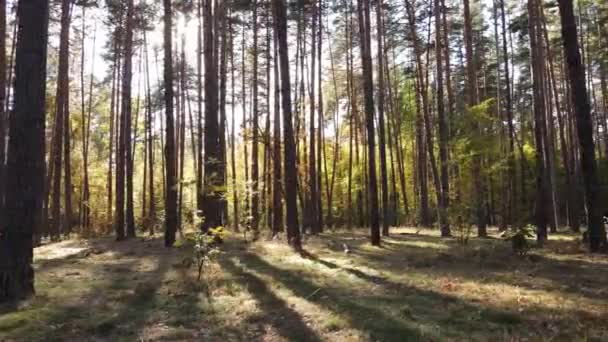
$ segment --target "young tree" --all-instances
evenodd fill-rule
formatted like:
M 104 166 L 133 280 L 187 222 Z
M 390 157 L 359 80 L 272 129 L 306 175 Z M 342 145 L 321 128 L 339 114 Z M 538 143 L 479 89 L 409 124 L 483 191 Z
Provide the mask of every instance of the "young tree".
M 33 255 L 33 232 L 40 225 L 42 204 L 44 195 L 45 161 L 45 108 L 49 2 L 45 0 L 20 0 L 18 4 L 19 23 L 15 70 L 15 100 L 14 114 L 10 118 L 10 129 L 7 170 L 6 205 L 3 231 L 0 235 L 0 302 L 25 298 L 34 294 L 34 271 L 32 267 Z

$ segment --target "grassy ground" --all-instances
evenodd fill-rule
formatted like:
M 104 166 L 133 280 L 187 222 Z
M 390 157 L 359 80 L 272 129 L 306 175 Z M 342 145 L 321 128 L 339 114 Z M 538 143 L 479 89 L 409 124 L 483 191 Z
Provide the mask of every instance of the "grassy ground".
M 0 340 L 19 341 L 193 341 L 408 341 L 489 340 L 608 341 L 608 257 L 586 255 L 577 240 L 567 234 L 553 235 L 544 250 L 532 250 L 526 257 L 513 256 L 509 243 L 496 238 L 474 239 L 465 248 L 452 239 L 440 239 L 434 231 L 419 231 L 404 228 L 395 230 L 392 237 L 384 239 L 382 248 L 370 246 L 364 232 L 335 232 L 305 240 L 306 256 L 294 255 L 281 241 L 264 241 L 252 244 L 233 236 L 228 238 L 215 262 L 206 270 L 204 282 L 197 282 L 194 268 L 184 268 L 182 261 L 190 254 L 190 246 L 165 250 L 160 239 L 140 239 L 117 243 L 109 239 L 67 241 L 38 248 L 35 257 L 37 296 L 17 309 L 4 308 L 0 315 Z M 345 253 L 343 244 L 347 244 L 351 252 Z

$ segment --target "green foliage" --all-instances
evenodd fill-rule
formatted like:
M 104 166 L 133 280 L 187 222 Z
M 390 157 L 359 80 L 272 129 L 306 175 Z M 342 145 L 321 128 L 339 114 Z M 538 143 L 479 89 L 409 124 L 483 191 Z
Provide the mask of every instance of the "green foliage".
M 467 213 L 469 212 L 469 208 L 467 208 L 461 203 L 456 203 L 449 208 L 448 217 L 449 222 L 452 230 L 455 234 L 457 240 L 459 244 L 463 246 L 467 246 L 472 235 L 473 231 L 473 226 L 467 218 Z
M 209 264 L 220 252 L 218 242 L 223 240 L 225 236 L 225 231 L 223 226 L 217 226 L 219 227 L 209 229 L 208 233 L 200 232 L 186 236 L 187 240 L 193 244 L 193 256 L 185 258 L 182 263 L 186 266 L 196 265 L 198 274 L 196 278 L 200 281 L 202 277 L 205 266 Z
M 504 235 L 507 240 L 511 240 L 512 244 L 512 248 L 514 252 L 521 256 L 526 255 L 529 248 L 529 245 L 526 238 L 533 238 L 536 227 L 530 224 L 529 225 L 513 228 Z

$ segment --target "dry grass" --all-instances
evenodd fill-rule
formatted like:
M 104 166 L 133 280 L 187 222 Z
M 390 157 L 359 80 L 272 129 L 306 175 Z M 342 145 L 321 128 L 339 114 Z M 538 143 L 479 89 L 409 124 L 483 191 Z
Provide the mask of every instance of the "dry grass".
M 472 240 L 468 246 L 462 246 L 452 239 L 441 239 L 434 230 L 394 229 L 392 236 L 384 239 L 382 247 L 371 247 L 363 231 L 330 233 L 305 239 L 305 257 L 294 254 L 281 240 L 247 243 L 236 237 L 229 237 L 219 257 L 206 271 L 203 283 L 196 282 L 195 270 L 183 268 L 182 261 L 190 252 L 189 245 L 165 250 L 160 239 L 140 239 L 117 243 L 109 239 L 68 241 L 39 248 L 35 256 L 38 296 L 17 310 L 0 315 L 0 340 L 29 341 L 167 341 L 329 341 L 548 340 L 569 341 L 608 340 L 608 257 L 587 255 L 574 236 L 567 234 L 553 235 L 544 250 L 533 250 L 524 258 L 511 253 L 509 243 L 496 238 Z M 344 243 L 351 251 L 344 253 Z

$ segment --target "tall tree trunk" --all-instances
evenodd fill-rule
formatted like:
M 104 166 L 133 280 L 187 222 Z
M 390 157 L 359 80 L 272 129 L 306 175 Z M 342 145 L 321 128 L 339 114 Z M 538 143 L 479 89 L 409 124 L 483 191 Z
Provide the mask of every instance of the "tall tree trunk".
M 281 168 L 281 120 L 280 112 L 281 108 L 281 90 L 279 82 L 278 39 L 276 29 L 274 35 L 274 63 L 273 67 L 274 89 L 274 106 L 273 129 L 273 163 L 272 161 L 273 169 L 272 202 L 273 212 L 272 233 L 275 237 L 279 232 L 283 231 L 283 216 L 282 193 L 283 189 L 281 179 L 282 175 Z
M 507 173 L 509 180 L 510 188 L 508 202 L 509 200 L 506 222 L 513 223 L 513 211 L 519 201 L 517 199 L 517 191 L 515 171 L 515 148 L 514 144 L 515 130 L 513 120 L 513 110 L 510 67 L 507 40 L 507 32 L 505 8 L 505 0 L 500 0 L 500 9 L 502 36 L 502 41 L 503 65 L 505 77 L 505 85 L 506 89 L 505 94 L 505 101 L 508 130 L 508 139 L 509 139 L 507 152 L 508 156 L 508 168 Z
M 378 100 L 379 151 L 380 157 L 381 188 L 382 210 L 382 236 L 389 236 L 389 208 L 388 185 L 386 151 L 385 112 L 385 99 L 384 70 L 383 35 L 384 33 L 382 8 L 383 4 L 382 0 L 378 0 L 376 6 L 377 46 L 377 57 L 378 61 L 377 65 L 378 71 L 377 70 L 378 92 L 377 94 Z
M 132 126 L 132 109 L 131 105 L 132 97 L 131 91 L 132 83 L 133 32 L 134 28 L 134 0 L 127 0 L 126 26 L 125 29 L 124 53 L 122 93 L 122 115 L 124 122 L 124 128 L 122 142 L 123 142 L 119 148 L 124 149 L 124 153 L 120 153 L 124 159 L 123 163 L 125 166 L 124 177 L 126 185 L 126 196 L 125 200 L 126 204 L 125 218 L 125 222 L 120 224 L 126 224 L 126 237 L 129 238 L 135 237 L 134 207 L 133 198 L 133 158 L 132 151 L 133 145 L 131 140 Z
M 148 159 L 143 163 L 147 162 L 149 171 L 148 182 L 148 197 L 149 205 L 148 216 L 145 220 L 149 226 L 150 235 L 154 235 L 154 229 L 156 222 L 156 204 L 154 178 L 154 134 L 153 136 L 154 128 L 154 117 L 153 112 L 150 79 L 150 73 L 148 47 L 147 35 L 144 29 L 143 36 L 144 40 L 145 64 L 145 68 L 147 108 L 146 129 L 148 133 L 147 146 L 147 152 Z M 145 203 L 141 204 L 145 207 Z
M 277 35 L 279 55 L 281 83 L 281 98 L 283 110 L 284 161 L 284 179 L 287 219 L 287 236 L 289 244 L 296 250 L 301 250 L 301 241 L 298 223 L 297 188 L 296 149 L 292 124 L 291 88 L 289 70 L 289 57 L 287 41 L 287 14 L 285 0 L 273 0 L 273 5 L 275 30 Z
M 7 118 L 5 108 L 6 108 L 7 86 L 7 76 L 6 72 L 7 68 L 6 51 L 6 0 L 0 0 L 0 230 L 3 225 L 4 209 L 4 201 L 6 181 L 5 177 L 6 143 L 6 130 Z
M 63 0 L 61 4 L 61 25 L 59 55 L 59 61 L 57 83 L 55 121 L 51 161 L 53 164 L 53 180 L 51 210 L 52 219 L 51 230 L 51 235 L 52 239 L 58 239 L 61 232 L 62 223 L 61 216 L 61 184 L 63 157 L 68 158 L 67 153 L 64 157 L 65 152 L 64 147 L 64 139 L 68 134 L 63 132 L 68 125 L 63 122 L 68 119 L 69 105 L 69 41 L 71 15 L 71 6 L 69 0 Z M 68 170 L 64 170 L 67 176 Z
M 211 228 L 215 228 L 222 225 L 221 207 L 221 189 L 222 183 L 220 171 L 221 167 L 220 154 L 218 111 L 218 81 L 217 64 L 216 60 L 217 56 L 217 48 L 214 37 L 219 32 L 214 32 L 214 14 L 212 8 L 212 0 L 204 0 L 203 12 L 204 16 L 204 55 L 205 77 L 205 110 L 204 165 L 204 183 L 203 210 L 204 220 L 202 229 L 205 233 Z
M 318 233 L 317 192 L 318 188 L 317 183 L 317 169 L 316 154 L 317 150 L 316 146 L 315 117 L 315 103 L 316 99 L 315 95 L 316 83 L 315 85 L 316 70 L 317 34 L 318 8 L 316 0 L 312 5 L 311 43 L 310 48 L 311 53 L 310 66 L 309 91 L 309 106 L 310 114 L 308 123 L 309 127 L 308 171 L 308 198 L 306 201 L 305 215 L 303 219 L 304 229 L 308 229 L 313 234 Z
M 439 197 L 440 201 L 439 205 L 439 223 L 442 237 L 450 236 L 450 228 L 448 218 L 449 194 L 449 179 L 448 168 L 449 164 L 448 157 L 448 148 L 449 140 L 448 125 L 444 109 L 443 69 L 441 21 L 442 6 L 440 0 L 435 0 L 435 41 L 436 63 L 437 103 L 437 110 L 439 133 L 439 147 L 441 188 Z M 447 41 L 442 43 L 447 45 Z
M 19 27 L 18 39 L 16 51 L 14 115 L 10 116 L 10 134 L 6 175 L 6 204 L 3 232 L 0 236 L 0 302 L 9 301 L 29 297 L 34 294 L 33 245 L 33 232 L 40 223 L 45 181 L 45 117 L 46 71 L 49 5 L 48 0 L 34 0 L 32 1 L 20 1 L 18 5 Z
M 177 197 L 175 161 L 175 139 L 174 135 L 175 129 L 173 115 L 173 67 L 172 63 L 173 59 L 172 52 L 172 9 L 171 0 L 163 0 L 164 8 L 164 80 L 165 92 L 164 96 L 165 104 L 165 118 L 166 122 L 165 129 L 165 133 L 166 141 L 164 150 L 165 158 L 166 179 L 165 212 L 165 233 L 164 240 L 166 248 L 174 245 L 177 226 Z
M 118 44 L 114 44 L 114 50 L 112 74 L 112 83 L 110 107 L 110 126 L 109 131 L 110 131 L 108 160 L 107 181 L 107 222 L 113 225 L 113 181 L 114 147 L 115 135 L 114 137 L 116 123 L 115 116 L 116 116 L 115 109 L 115 105 L 117 94 L 117 75 L 119 55 L 117 52 L 118 50 Z
M 542 43 L 539 32 L 540 28 L 539 23 L 539 6 L 537 0 L 529 0 L 528 3 L 530 43 L 533 78 L 534 112 L 534 132 L 536 147 L 536 170 L 537 168 L 536 181 L 537 190 L 536 197 L 536 206 L 535 221 L 537 228 L 537 241 L 541 246 L 547 238 L 547 204 L 549 200 L 547 193 L 545 158 L 545 150 L 543 146 L 546 142 L 545 135 L 545 116 L 544 81 Z
M 347 53 L 346 59 L 347 85 L 347 98 L 348 104 L 347 111 L 349 135 L 348 160 L 348 173 L 347 196 L 347 228 L 352 230 L 353 216 L 354 214 L 352 202 L 353 170 L 353 146 L 354 134 L 356 130 L 354 127 L 355 123 L 354 118 L 355 114 L 354 110 L 353 85 L 353 79 L 352 64 L 353 56 L 352 52 L 353 46 L 352 42 L 353 38 L 353 8 L 352 0 L 349 0 L 347 13 L 345 21 L 346 21 Z
M 242 113 L 243 111 L 241 128 L 243 139 L 244 177 L 245 191 L 245 212 L 247 217 L 246 221 L 247 229 L 249 229 L 251 224 L 249 216 L 250 206 L 249 171 L 248 141 L 247 120 L 247 109 L 246 64 L 246 36 L 245 25 L 243 25 L 242 34 L 241 57 L 241 83 L 242 87 L 241 91 Z
M 323 224 L 322 191 L 322 176 L 323 172 L 322 167 L 324 144 L 323 134 L 324 124 L 324 115 L 323 92 L 322 86 L 323 78 L 322 62 L 323 58 L 323 33 L 323 4 L 322 0 L 319 0 L 317 5 L 318 9 L 318 25 L 317 36 L 318 46 L 317 50 L 318 64 L 318 93 L 317 116 L 317 163 L 316 172 L 317 176 L 316 185 L 316 219 L 316 231 L 320 233 L 323 232 Z
M 584 179 L 585 191 L 585 198 L 588 209 L 589 242 L 591 252 L 598 252 L 606 243 L 606 235 L 605 228 L 602 222 L 599 202 L 599 186 L 597 176 L 591 112 L 585 82 L 585 73 L 578 47 L 576 22 L 574 17 L 572 0 L 559 0 L 560 17 L 562 38 L 568 69 L 568 77 L 570 84 L 570 94 L 576 110 L 576 120 L 580 147 L 580 155 Z
M 220 164 L 219 177 L 222 185 L 220 189 L 226 189 L 227 185 L 227 164 L 226 141 L 226 125 L 227 121 L 226 114 L 227 56 L 227 7 L 225 1 L 222 1 L 218 10 L 220 15 L 219 22 L 220 31 L 219 52 L 219 75 L 220 79 L 219 100 L 219 133 L 220 155 Z M 222 222 L 227 222 L 228 215 L 227 210 L 227 202 L 224 194 L 226 190 L 221 190 L 222 193 L 220 197 L 221 212 Z
M 251 114 L 252 124 L 252 139 L 251 184 L 251 229 L 253 230 L 254 240 L 258 238 L 259 234 L 259 221 L 260 217 L 259 210 L 259 160 L 258 151 L 259 129 L 259 119 L 258 78 L 258 19 L 257 12 L 258 4 L 257 0 L 254 0 L 253 5 L 253 63 L 252 102 L 253 110 Z
M 371 31 L 369 0 L 358 0 L 359 31 L 361 55 L 364 79 L 364 90 L 367 134 L 368 158 L 368 196 L 370 207 L 370 213 L 369 217 L 370 221 L 371 239 L 372 245 L 379 246 L 380 242 L 379 214 L 378 209 L 378 195 L 376 171 L 374 112 L 373 86 L 372 71 L 370 30 Z
M 425 151 L 429 151 L 429 158 L 432 155 L 431 165 L 435 165 L 434 169 L 436 172 L 436 164 L 434 160 L 434 153 L 432 147 L 432 138 L 430 135 L 430 121 L 428 117 L 428 102 L 425 82 L 424 81 L 422 60 L 421 59 L 422 52 L 419 46 L 418 38 L 416 30 L 416 19 L 415 10 L 409 1 L 407 0 L 405 2 L 410 30 L 410 37 L 413 42 L 416 67 L 415 87 L 417 92 L 416 99 L 416 136 L 417 158 L 417 175 L 420 192 L 420 221 L 423 226 L 430 226 L 430 219 L 428 201 L 427 159 Z M 435 177 L 435 184 L 438 185 L 438 178 Z M 422 98 L 422 107 L 419 103 Z M 437 172 L 432 173 L 436 177 Z M 436 192 L 440 197 L 440 191 Z M 427 143 L 425 146 L 424 137 Z
M 240 224 L 239 215 L 239 199 L 237 185 L 236 160 L 236 120 L 235 109 L 236 105 L 235 86 L 235 76 L 234 53 L 234 35 L 232 25 L 232 20 L 229 21 L 230 43 L 230 55 L 231 89 L 231 144 L 231 168 L 232 180 L 233 202 L 233 223 L 234 231 L 238 233 Z
M 197 3 L 198 27 L 197 34 L 197 115 L 197 134 L 196 183 L 197 215 L 198 217 L 202 217 L 203 207 L 203 77 L 202 79 L 203 71 L 202 53 L 203 43 L 203 26 L 202 3 L 203 0 L 198 0 Z
M 69 107 L 69 82 L 68 87 L 67 96 L 65 104 L 64 121 L 64 127 L 63 131 L 64 135 L 64 144 L 63 148 L 64 160 L 64 211 L 65 209 L 62 231 L 66 236 L 71 232 L 72 224 L 72 191 L 71 168 L 71 145 Z
M 178 136 L 177 146 L 178 148 L 178 161 L 177 165 L 178 169 L 178 216 L 177 214 L 178 222 L 177 228 L 181 235 L 183 231 L 183 196 L 185 176 L 184 177 L 185 155 L 185 144 L 186 138 L 185 134 L 186 120 L 185 114 L 186 110 L 186 68 L 185 45 L 185 36 L 182 34 L 181 45 L 181 55 L 179 59 L 179 69 L 178 73 L 179 83 L 179 92 L 176 97 L 179 104 L 177 116 L 179 119 L 177 124 Z
M 87 233 L 90 225 L 90 217 L 91 207 L 89 202 L 90 198 L 89 171 L 89 164 L 88 160 L 89 152 L 90 133 L 92 112 L 93 100 L 93 92 L 96 48 L 97 30 L 97 23 L 95 23 L 93 38 L 93 45 L 91 55 L 91 67 L 89 81 L 88 107 L 85 114 L 84 76 L 85 58 L 84 48 L 81 57 L 81 78 L 82 132 L 83 173 L 82 188 L 80 211 L 80 222 L 83 232 Z M 83 25 L 82 44 L 84 47 L 86 26 L 86 6 L 83 6 L 82 19 Z
M 469 107 L 474 107 L 478 101 L 477 91 L 476 62 L 476 58 L 473 54 L 472 16 L 470 11 L 469 0 L 464 0 L 464 35 L 466 56 L 467 92 L 467 101 Z M 475 207 L 478 231 L 478 236 L 483 237 L 487 235 L 486 229 L 487 223 L 487 215 L 484 204 L 485 200 L 485 188 L 484 181 L 481 174 L 481 156 L 476 153 L 473 157 L 472 174 L 474 186 L 472 192 L 475 199 Z M 473 130 L 473 134 L 479 134 L 479 125 L 475 122 L 472 126 Z

